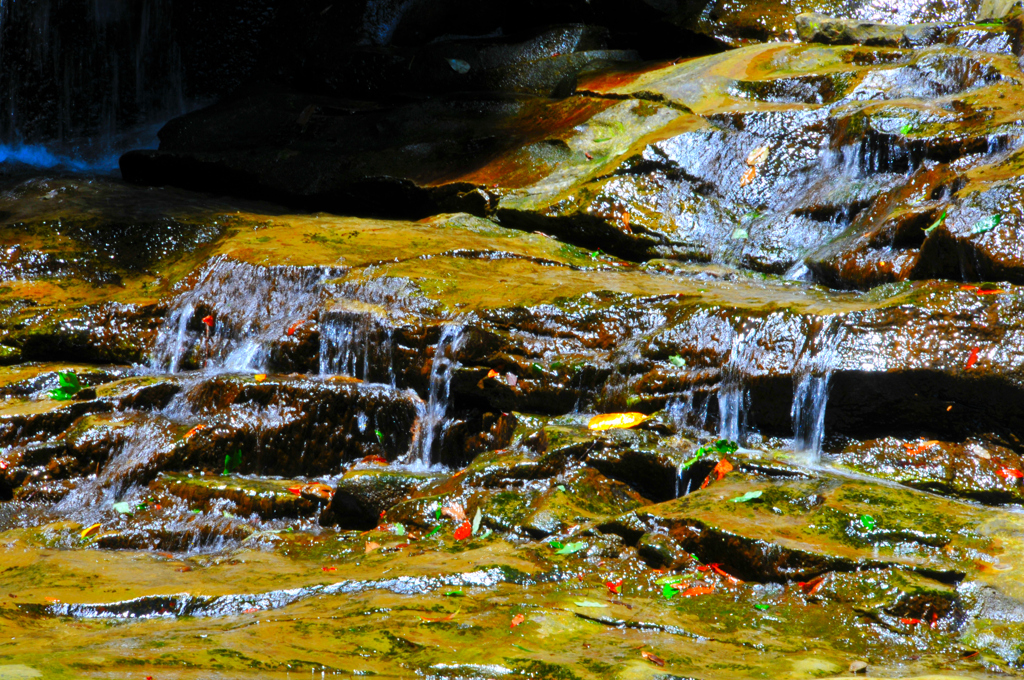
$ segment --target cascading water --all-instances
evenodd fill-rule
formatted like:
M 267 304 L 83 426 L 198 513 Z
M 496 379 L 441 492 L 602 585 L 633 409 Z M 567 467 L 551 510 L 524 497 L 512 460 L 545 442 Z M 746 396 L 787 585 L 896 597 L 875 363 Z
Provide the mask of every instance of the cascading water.
M 732 346 L 728 360 L 722 370 L 722 378 L 719 388 L 718 398 L 719 410 L 719 437 L 733 441 L 741 442 L 746 426 L 747 391 L 744 384 L 745 376 L 750 373 L 749 368 L 753 359 L 751 352 L 756 349 L 756 343 L 752 342 L 753 330 L 740 328 L 733 337 Z
M 794 450 L 808 453 L 811 464 L 817 464 L 820 460 L 828 392 L 829 381 L 838 359 L 838 351 L 844 336 L 844 330 L 838 318 L 832 318 L 825 321 L 818 331 L 809 335 L 794 367 L 794 395 L 791 410 L 794 433 Z
M 462 340 L 463 326 L 452 324 L 444 326 L 435 349 L 430 377 L 428 401 L 420 423 L 420 461 L 425 465 L 431 465 L 434 461 L 435 448 L 440 444 L 444 431 L 444 425 L 450 401 L 450 391 L 451 379 L 458 364 L 456 356 Z
M 393 327 L 379 310 L 350 307 L 339 313 L 335 312 L 321 317 L 320 334 L 319 371 L 321 375 L 343 374 L 370 382 L 384 383 L 395 386 Z
M 265 368 L 270 348 L 298 324 L 313 316 L 325 292 L 324 281 L 338 273 L 318 268 L 286 267 L 261 267 L 221 257 L 212 261 L 194 287 L 178 296 L 157 337 L 152 354 L 151 368 L 176 373 L 185 366 L 228 371 L 258 371 Z

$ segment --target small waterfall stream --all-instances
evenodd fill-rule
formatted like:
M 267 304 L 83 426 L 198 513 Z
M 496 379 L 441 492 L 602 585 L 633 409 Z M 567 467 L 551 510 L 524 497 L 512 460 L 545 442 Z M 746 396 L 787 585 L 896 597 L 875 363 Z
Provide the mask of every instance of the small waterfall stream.
M 430 376 L 428 400 L 420 427 L 420 446 L 419 457 L 422 464 L 430 466 L 437 458 L 435 449 L 440 446 L 444 432 L 444 425 L 450 402 L 450 392 L 451 380 L 458 363 L 456 355 L 462 341 L 463 325 L 450 324 L 444 326 L 435 349 Z
M 809 456 L 809 462 L 816 464 L 820 461 L 829 383 L 838 358 L 838 352 L 845 334 L 839 318 L 826 319 L 816 333 L 809 334 L 803 348 L 794 365 L 794 395 L 791 410 L 794 434 L 794 449 L 799 452 L 806 452 Z

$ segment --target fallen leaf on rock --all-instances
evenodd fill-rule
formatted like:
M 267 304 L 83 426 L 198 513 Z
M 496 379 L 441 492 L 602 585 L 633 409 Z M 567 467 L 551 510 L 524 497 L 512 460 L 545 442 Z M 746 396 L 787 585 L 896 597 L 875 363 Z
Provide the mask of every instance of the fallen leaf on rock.
M 978 286 L 967 284 L 959 286 L 960 290 L 969 291 L 973 291 L 978 290 Z
M 754 608 L 759 610 L 762 611 L 766 611 L 771 608 L 769 604 L 759 603 L 761 604 L 756 604 L 755 603 Z
M 921 620 L 916 618 L 900 618 L 900 623 L 913 626 L 921 623 Z
M 979 220 L 973 225 L 971 233 L 976 235 L 985 233 L 994 229 L 1001 223 L 1001 214 L 995 214 L 983 218 Z
M 298 485 L 296 486 L 288 487 L 288 491 L 293 494 L 299 496 L 301 496 L 302 485 Z
M 98 532 L 101 527 L 101 524 L 97 523 L 88 527 L 81 532 L 81 537 L 86 538 L 89 536 Z
M 364 554 L 368 554 L 377 550 L 380 548 L 380 544 L 376 542 L 368 541 L 365 546 Z
M 635 426 L 645 421 L 650 417 L 645 414 L 634 412 L 628 412 L 626 413 L 619 413 L 603 414 L 595 416 L 588 422 L 588 429 L 596 431 L 600 431 L 612 429 L 627 429 Z
M 693 586 L 681 592 L 681 597 L 693 597 L 713 593 L 715 589 L 713 585 L 709 585 L 705 586 Z
M 1008 480 L 1012 478 L 1017 479 L 1024 478 L 1024 473 L 1020 470 L 1008 468 L 1002 468 L 996 473 L 1000 476 Z
M 767 160 L 769 153 L 769 147 L 765 146 L 757 147 L 749 153 L 746 159 L 746 164 L 749 166 L 758 166 L 762 164 Z
M 390 527 L 393 533 L 398 536 L 402 536 L 406 535 L 406 530 L 405 526 L 401 523 L 395 523 Z
M 291 336 L 295 333 L 297 329 L 303 325 L 307 321 L 304 319 L 295 322 L 289 326 L 286 330 L 286 335 Z
M 677 367 L 682 368 L 686 367 L 686 361 L 679 355 L 669 355 L 668 360 L 672 365 Z
M 726 572 L 722 569 L 718 563 L 713 563 L 709 565 L 712 571 L 722 577 L 728 582 L 732 584 L 740 584 L 744 582 L 737 578 Z
M 905 443 L 904 446 L 908 455 L 917 455 L 941 443 L 939 440 L 929 440 L 915 446 L 913 443 Z
M 612 594 L 620 594 L 621 587 L 624 581 L 625 580 L 621 578 L 616 581 L 606 581 L 605 585 Z
M 862 526 L 869 531 L 875 529 L 876 525 L 874 518 L 868 515 L 863 515 L 860 519 Z
M 333 572 L 337 570 L 337 568 L 333 566 L 323 566 L 325 567 L 321 567 L 322 571 L 327 572 Z
M 244 613 L 248 614 L 257 612 L 261 610 L 257 607 L 252 607 L 244 610 L 243 613 Z
M 798 587 L 803 591 L 805 595 L 813 595 L 822 587 L 824 580 L 822 576 L 818 576 L 806 582 L 798 582 Z
M 977 295 L 990 295 L 1001 294 L 1005 292 L 1004 290 L 1000 289 L 980 289 L 980 288 L 975 291 Z
M 207 315 L 202 319 L 202 323 L 208 327 L 212 327 L 215 322 L 213 315 Z
M 486 378 L 496 378 L 500 375 L 496 370 L 492 369 L 488 371 Z
M 512 373 L 507 373 L 506 376 L 507 383 L 512 387 L 516 387 L 518 380 L 517 376 Z
M 513 629 L 519 625 L 525 620 L 525 616 L 522 614 L 517 614 L 512 618 L 511 622 L 510 629 Z
M 560 547 L 556 550 L 556 554 L 565 555 L 576 553 L 587 548 L 587 543 L 583 542 L 571 542 Z
M 472 534 L 472 525 L 467 521 L 466 521 L 456 529 L 454 533 L 454 539 L 457 541 L 467 540 Z
M 753 182 L 757 174 L 757 170 L 756 166 L 754 166 L 749 168 L 743 175 L 741 179 L 740 186 L 741 188 L 746 186 Z
M 947 217 L 947 213 L 945 209 L 938 219 L 927 228 L 924 231 L 925 236 L 928 236 L 940 226 L 943 224 Z
M 334 489 L 329 485 L 318 482 L 303 485 L 300 490 L 300 495 L 308 500 L 329 501 L 334 493 Z
M 754 499 L 759 498 L 764 492 L 759 490 L 760 491 L 750 491 L 729 500 L 729 502 L 740 503 L 747 502 Z
M 666 663 L 663 659 L 649 652 L 645 651 L 641 651 L 641 656 L 646 660 L 660 667 L 664 667 Z
M 979 347 L 973 347 L 970 352 L 969 356 L 967 360 L 965 368 L 968 369 L 972 368 L 978 361 Z
M 360 462 L 371 464 L 376 464 L 387 465 L 388 463 L 387 459 L 381 456 L 373 454 L 375 455 L 369 455 L 362 458 Z
M 464 507 L 461 503 L 452 502 L 441 509 L 442 515 L 449 517 L 457 522 L 466 522 L 467 518 Z
M 719 481 L 735 468 L 733 466 L 728 460 L 724 458 L 719 461 L 705 480 L 700 488 L 703 489 L 705 488 L 714 481 Z
M 257 383 L 261 383 L 267 379 L 267 374 L 254 374 L 254 379 Z
M 198 424 L 187 432 L 184 436 L 184 440 L 187 441 L 193 436 L 200 431 L 207 428 L 208 426 L 204 424 Z
M 479 529 L 482 519 L 482 510 L 478 507 L 474 515 L 474 518 L 472 524 L 472 534 L 477 536 Z
M 132 514 L 134 509 L 130 503 L 126 502 L 120 502 L 112 504 L 113 509 L 119 513 L 124 514 Z

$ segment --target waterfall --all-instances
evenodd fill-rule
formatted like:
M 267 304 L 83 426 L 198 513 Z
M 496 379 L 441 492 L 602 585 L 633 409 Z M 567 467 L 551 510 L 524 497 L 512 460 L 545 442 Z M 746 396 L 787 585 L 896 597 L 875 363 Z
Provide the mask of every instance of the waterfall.
M 315 315 L 324 294 L 324 280 L 337 275 L 334 271 L 311 267 L 264 267 L 219 257 L 206 266 L 195 286 L 178 296 L 157 335 L 150 364 L 153 369 L 175 373 L 185 367 L 196 367 L 217 371 L 265 371 L 271 347 L 287 337 L 288 330 L 294 330 L 295 324 L 307 321 Z
M 845 334 L 839 318 L 834 317 L 825 321 L 816 332 L 810 333 L 794 364 L 794 394 L 791 410 L 794 434 L 794 450 L 809 453 L 811 463 L 815 464 L 820 461 L 827 401 L 829 381 L 838 359 L 838 351 Z
M 719 437 L 740 443 L 746 427 L 747 393 L 745 385 L 745 376 L 749 374 L 753 359 L 751 352 L 756 349 L 756 343 L 751 342 L 752 330 L 741 329 L 734 334 L 729 358 L 722 370 L 722 380 L 719 387 L 718 397 L 719 411 Z
M 321 375 L 340 374 L 358 378 L 368 382 L 377 382 L 396 386 L 396 378 L 394 367 L 394 332 L 382 310 L 353 308 L 321 317 L 319 361 L 319 371 Z
M 427 466 L 434 462 L 434 449 L 440 444 L 450 400 L 450 384 L 454 371 L 458 364 L 455 356 L 461 343 L 463 329 L 461 325 L 450 324 L 443 327 L 441 335 L 435 348 L 430 376 L 427 406 L 420 425 L 420 461 Z

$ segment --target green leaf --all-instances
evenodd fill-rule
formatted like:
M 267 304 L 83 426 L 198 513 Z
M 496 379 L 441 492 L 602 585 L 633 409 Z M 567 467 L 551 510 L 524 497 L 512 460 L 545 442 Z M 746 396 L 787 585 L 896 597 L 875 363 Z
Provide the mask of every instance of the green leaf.
M 931 226 L 924 230 L 925 236 L 929 235 L 942 224 L 943 224 L 946 219 L 947 215 L 947 211 L 944 210 L 941 215 Z
M 757 609 L 761 611 L 766 611 L 770 608 L 770 604 L 765 604 L 761 603 L 763 604 L 756 604 L 754 605 L 755 609 Z
M 513 643 L 512 642 L 512 646 L 529 653 L 536 653 L 532 650 L 530 650 L 520 645 Z
M 225 468 L 222 475 L 227 475 L 237 470 L 241 463 L 242 457 L 242 450 L 240 449 L 234 453 L 230 453 L 225 456 Z
M 679 368 L 683 368 L 687 365 L 685 360 L 679 355 L 672 355 L 667 359 L 671 364 Z
M 753 221 L 758 219 L 762 217 L 762 215 L 759 211 L 755 210 L 743 215 L 741 219 L 745 221 Z
M 560 484 L 561 485 L 557 485 L 556 488 L 559 491 L 564 492 L 566 491 L 566 487 L 565 486 Z
M 189 511 L 191 512 L 189 513 L 195 514 L 199 514 L 203 511 L 200 509 L 193 509 Z
M 479 538 L 484 539 L 491 535 L 492 531 L 489 527 L 485 527 L 484 531 L 480 536 Z
M 664 584 L 662 592 L 663 597 L 667 600 L 671 600 L 679 591 L 675 588 L 674 588 L 672 584 Z
M 127 502 L 118 502 L 113 504 L 113 509 L 118 512 L 122 514 L 132 514 L 134 510 L 131 504 Z
M 656 580 L 654 584 L 659 585 L 672 584 L 681 582 L 685 580 L 683 575 L 666 575 Z
M 66 392 L 61 389 L 53 389 L 48 392 L 51 399 L 61 401 L 74 399 L 73 398 L 74 395 Z
M 465 596 L 462 590 L 452 590 L 443 594 L 447 597 L 463 597 Z
M 232 519 L 236 518 L 236 516 L 229 512 L 223 510 L 222 515 L 225 518 Z
M 383 446 L 383 434 L 379 429 L 375 429 L 374 431 L 378 440 L 378 442 L 382 444 Z
M 749 235 L 748 231 L 743 228 L 736 228 L 731 235 L 731 240 L 744 240 L 748 239 Z
M 763 491 L 750 491 L 729 500 L 729 502 L 737 503 L 741 503 L 749 501 L 758 498 L 762 495 Z
M 576 542 L 572 543 L 569 543 L 555 551 L 557 555 L 566 555 L 578 552 L 587 548 L 587 543 L 583 542 Z
M 535 372 L 539 373 L 543 373 L 543 369 L 538 363 L 534 362 L 535 363 L 531 363 L 531 369 Z
M 60 387 L 65 391 L 73 394 L 82 389 L 78 376 L 74 371 L 67 371 L 65 372 L 58 372 L 58 378 Z
M 436 534 L 440 531 L 441 527 L 442 526 L 438 525 L 425 536 L 425 538 L 428 538 L 435 535 Z
M 435 518 L 438 520 L 442 519 L 441 518 L 441 513 L 442 515 L 440 504 L 435 510 Z
M 607 608 L 609 605 L 597 602 L 588 600 L 582 600 L 580 601 L 575 601 L 574 604 L 579 607 L 588 608 Z
M 985 233 L 994 229 L 1001 223 L 1001 214 L 994 214 L 981 219 L 975 223 L 972 229 L 972 234 L 980 234 Z
M 874 518 L 868 515 L 861 515 L 860 519 L 862 526 L 869 531 L 875 529 L 876 525 Z
M 406 531 L 405 526 L 401 523 L 395 523 L 392 525 L 392 529 L 395 535 L 402 536 L 406 535 Z
M 594 139 L 593 142 L 596 143 L 601 143 L 609 141 L 613 138 L 610 137 L 605 137 L 607 138 Z
M 480 526 L 482 519 L 482 513 L 480 508 L 477 508 L 473 519 L 472 526 L 472 535 L 476 535 L 479 531 Z
M 903 126 L 900 131 L 901 135 L 905 136 L 912 132 L 914 128 L 913 124 L 908 123 Z
M 553 549 L 561 549 L 565 546 L 560 542 L 555 540 L 551 541 L 550 541 L 548 545 Z

